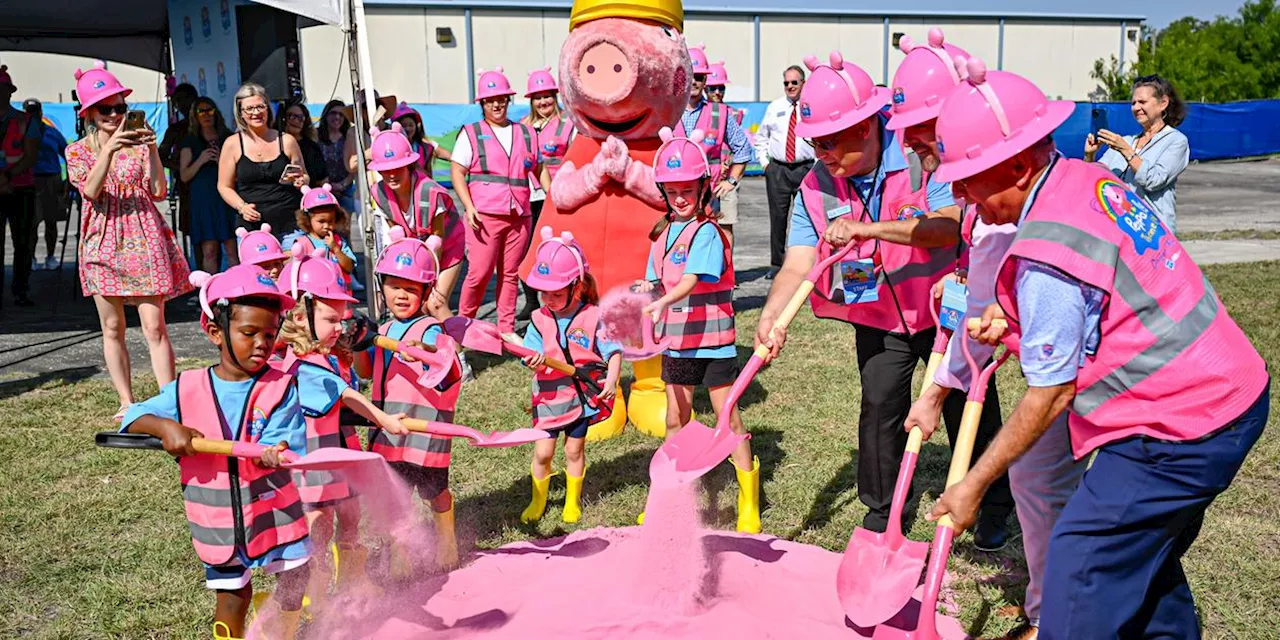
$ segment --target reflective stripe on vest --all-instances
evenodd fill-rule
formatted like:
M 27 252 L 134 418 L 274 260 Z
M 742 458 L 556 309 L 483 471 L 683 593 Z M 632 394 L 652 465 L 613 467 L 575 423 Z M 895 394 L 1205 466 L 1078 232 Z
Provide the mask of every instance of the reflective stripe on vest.
M 1211 284 L 1147 204 L 1105 169 L 1073 160 L 1058 160 L 1051 166 L 1001 268 L 997 284 L 997 298 L 1010 320 L 1016 342 L 1019 331 L 1015 290 L 1018 259 L 1030 259 L 1057 268 L 1071 277 L 1101 290 L 1106 295 L 1100 328 L 1102 349 L 1087 357 L 1078 375 L 1070 419 L 1073 447 L 1078 458 L 1109 442 L 1137 435 L 1178 442 L 1203 437 L 1239 417 L 1256 401 L 1268 382 L 1265 363 L 1224 309 Z M 1149 238 L 1125 230 L 1130 222 L 1152 234 Z M 1116 216 L 1102 198 L 1111 196 L 1121 209 Z M 1149 211 L 1148 226 L 1128 216 Z M 1135 236 L 1144 242 L 1139 250 Z
M 407 417 L 452 423 L 461 385 L 456 382 L 443 392 L 436 389 L 424 389 L 416 384 L 423 366 L 419 363 L 408 364 L 393 355 L 387 365 L 384 349 L 376 348 L 373 357 L 374 364 L 372 398 L 375 404 L 388 413 L 405 413 Z M 448 468 L 451 456 L 451 439 L 413 432 L 405 435 L 394 435 L 375 428 L 370 435 L 370 450 L 381 455 L 390 462 L 405 462 L 428 468 Z M 423 340 L 426 331 L 438 322 L 428 316 L 422 316 L 409 326 L 402 336 L 389 334 L 392 323 L 383 324 L 379 333 L 398 340 Z M 448 336 L 439 335 L 436 342 L 451 340 Z
M 312 416 L 304 414 L 307 435 L 306 449 L 309 453 L 325 448 L 343 448 L 360 451 L 362 446 L 353 426 L 340 424 L 341 401 L 335 403 L 325 416 Z M 321 504 L 352 497 L 353 493 L 340 472 L 311 470 L 293 473 L 304 503 Z M 313 374 L 307 369 L 317 369 L 341 376 L 341 372 L 334 369 L 328 357 L 315 352 L 299 358 L 291 352 L 285 362 L 286 371 L 298 378 Z
M 716 347 L 735 344 L 736 338 L 732 297 L 735 280 L 731 251 L 720 229 L 713 222 L 702 220 L 688 223 L 672 243 L 667 243 L 672 227 L 668 225 L 651 247 L 650 259 L 654 273 L 668 291 L 674 289 L 683 277 L 689 251 L 698 232 L 706 225 L 711 225 L 716 232 L 720 233 L 724 248 L 724 271 L 717 283 L 698 281 L 688 297 L 669 306 L 655 327 L 656 332 L 673 340 L 672 348 L 680 350 Z
M 876 241 L 871 256 L 876 266 L 877 300 L 846 305 L 838 264 L 821 276 L 810 299 L 814 314 L 819 317 L 836 319 L 895 333 L 919 333 L 933 328 L 930 289 L 937 280 L 954 270 L 957 257 L 954 247 L 926 249 Z M 836 181 L 821 163 L 815 165 L 802 183 L 801 197 L 817 235 L 821 237 L 831 220 L 842 218 L 869 222 L 904 219 L 924 215 L 928 210 L 927 179 L 913 180 L 910 168 L 888 173 L 880 183 L 880 210 L 874 213 L 866 211 L 862 199 L 854 193 L 847 180 Z M 830 256 L 833 250 L 824 243 L 819 243 L 817 260 L 823 260 Z
M 573 126 L 558 115 L 554 120 L 556 125 L 553 130 L 549 128 L 550 122 L 546 123 L 541 130 L 536 132 L 540 152 L 551 176 L 554 177 L 563 163 L 564 157 L 567 152 L 569 140 L 573 133 Z
M 726 106 L 722 103 L 704 102 L 694 128 L 704 131 L 703 150 L 707 155 L 712 186 L 718 183 L 722 172 L 722 150 L 727 148 L 727 127 Z M 686 136 L 693 132 L 686 131 Z
M 528 127 L 520 123 L 513 122 L 508 126 L 513 127 L 510 153 L 503 149 L 490 125 L 484 121 L 470 124 L 465 128 L 475 156 L 467 177 L 467 182 L 475 205 L 478 211 L 487 213 L 506 214 L 513 210 L 523 215 L 530 214 L 529 204 L 531 192 L 528 181 L 536 162 L 532 136 Z M 505 159 L 507 165 L 490 167 L 490 154 L 498 161 Z M 518 146 L 515 137 L 516 129 L 520 132 L 525 146 Z
M 399 205 L 398 199 L 383 180 L 373 191 L 375 203 L 396 225 L 404 227 L 408 235 L 424 240 L 429 235 L 437 235 L 443 240 L 448 238 L 456 221 L 455 207 L 446 189 L 430 178 L 419 174 L 412 174 L 415 181 L 412 188 L 413 197 L 410 201 L 411 213 L 407 216 Z
M 248 460 L 205 454 L 179 458 L 183 498 L 194 547 L 202 561 L 214 565 L 224 564 L 235 558 L 238 548 L 250 559 L 262 557 L 273 549 L 306 538 L 308 531 L 298 490 L 286 469 L 266 469 Z M 177 379 L 178 421 L 209 439 L 224 440 L 231 436 L 222 408 L 213 394 L 212 368 L 184 371 Z M 239 442 L 258 442 L 258 435 L 294 386 L 294 378 L 273 368 L 266 368 L 255 380 L 243 406 Z
M 531 321 L 543 340 L 543 354 L 579 366 L 586 365 L 601 365 L 605 362 L 599 352 L 596 335 L 599 324 L 599 308 L 593 305 L 583 305 L 570 320 L 565 332 L 560 333 L 558 320 L 544 307 L 534 311 Z M 533 424 L 535 428 L 554 429 L 571 425 L 582 417 L 589 392 L 581 382 L 559 372 L 545 368 L 535 371 L 532 390 Z M 591 418 L 593 423 L 606 419 L 611 413 L 612 403 L 595 405 L 601 410 Z

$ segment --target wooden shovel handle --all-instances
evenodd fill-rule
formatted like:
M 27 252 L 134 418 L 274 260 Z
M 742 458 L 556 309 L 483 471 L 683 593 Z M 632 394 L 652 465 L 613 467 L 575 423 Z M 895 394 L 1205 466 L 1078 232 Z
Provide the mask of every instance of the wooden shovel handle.
M 574 366 L 559 360 L 547 358 L 544 363 L 545 366 L 565 375 L 573 376 L 577 376 L 577 370 Z M 505 350 L 512 354 L 522 358 L 532 355 L 538 355 L 532 350 L 518 344 L 503 340 L 502 345 Z
M 394 339 L 380 335 L 375 338 L 375 345 L 384 349 L 398 353 L 401 351 L 401 343 Z M 423 344 L 419 348 L 430 353 L 434 353 L 438 351 L 434 346 Z

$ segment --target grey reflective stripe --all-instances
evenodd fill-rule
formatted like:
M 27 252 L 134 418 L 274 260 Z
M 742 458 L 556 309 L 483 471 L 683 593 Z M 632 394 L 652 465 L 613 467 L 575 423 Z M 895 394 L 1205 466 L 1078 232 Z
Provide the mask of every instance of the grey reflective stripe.
M 911 187 L 912 192 L 918 192 L 923 186 L 923 169 L 921 161 L 918 155 L 913 150 L 908 148 L 905 153 L 908 162 Z
M 674 323 L 662 322 L 654 328 L 660 333 L 668 337 L 680 337 L 688 335 L 703 335 L 724 332 L 734 329 L 734 319 L 730 317 L 720 317 L 718 318 Z
M 549 156 L 544 159 L 544 164 L 551 166 L 558 166 L 562 164 L 562 160 L 561 156 Z
M 558 118 L 558 123 L 556 128 L 554 134 L 557 140 L 560 139 L 564 129 L 566 123 L 563 118 Z
M 515 186 L 527 186 L 527 179 L 514 179 L 504 176 L 489 174 L 477 174 L 473 173 L 468 175 L 467 183 L 490 183 L 505 184 Z
M 910 279 L 922 277 L 929 278 L 935 275 L 940 271 L 950 269 L 957 260 L 949 251 L 942 249 L 930 250 L 930 259 L 926 262 L 911 262 L 897 269 L 878 276 L 878 280 L 883 280 L 886 276 L 894 283 L 901 284 Z
M 481 124 L 477 122 L 470 125 L 474 135 L 473 146 L 475 147 L 473 150 L 479 163 L 479 168 L 481 172 L 488 173 L 488 168 L 486 146 L 482 138 L 482 131 Z
M 550 419 L 566 415 L 580 410 L 582 404 L 576 393 L 564 401 L 553 403 L 537 403 L 533 406 L 535 419 Z
M 724 141 L 723 136 L 719 135 L 719 127 L 721 108 L 712 107 L 710 118 L 710 131 L 706 133 L 715 133 L 717 136 L 717 144 L 714 148 L 718 151 L 714 158 L 709 157 L 709 166 L 714 167 L 719 167 L 722 163 L 722 159 L 719 150 Z
M 233 505 L 231 490 L 210 488 L 192 484 L 182 486 L 182 492 L 184 499 L 188 502 L 209 507 L 222 508 L 229 508 Z M 252 495 L 247 488 L 238 488 L 241 504 L 246 504 L 252 500 Z
M 690 294 L 684 301 L 684 306 L 717 306 L 732 303 L 732 291 L 728 290 Z M 675 305 L 671 305 L 678 308 L 679 302 Z
M 373 196 L 374 200 L 378 207 L 389 215 L 392 215 L 391 205 L 380 183 L 379 183 L 373 187 L 374 192 Z
M 425 405 L 392 401 L 383 401 L 380 407 L 383 411 L 390 414 L 403 413 L 408 417 L 433 421 L 446 422 L 452 422 L 454 411 L 444 411 Z
M 306 443 L 306 451 L 311 452 L 324 448 L 344 448 L 345 440 L 342 433 L 336 432 L 307 438 Z
M 532 156 L 534 155 L 534 146 L 530 128 L 522 124 L 517 124 L 522 134 L 525 144 L 527 153 Z
M 253 518 L 252 522 L 246 523 L 246 543 L 250 542 L 261 533 L 277 527 L 287 526 L 304 518 L 303 506 L 300 500 L 297 500 L 281 509 L 269 509 Z
M 1125 363 L 1088 386 L 1077 390 L 1072 409 L 1078 415 L 1085 417 L 1105 403 L 1153 375 L 1184 351 L 1204 333 L 1217 317 L 1220 307 L 1216 292 L 1206 277 L 1203 281 L 1204 293 L 1194 307 L 1180 320 L 1174 320 L 1161 307 L 1158 301 L 1146 291 L 1128 266 L 1119 259 L 1119 247 L 1067 224 L 1032 220 L 1023 224 L 1016 238 L 1041 240 L 1063 245 L 1084 258 L 1114 267 L 1115 274 L 1111 293 L 1120 297 L 1155 338 L 1155 342 Z
M 231 547 L 235 545 L 235 528 L 214 528 L 201 526 L 189 521 L 189 529 L 193 539 L 203 544 L 213 546 Z
M 309 487 L 329 485 L 337 482 L 341 480 L 333 472 L 314 470 L 309 470 L 305 472 L 299 472 L 300 479 L 298 480 L 298 484 Z
M 405 435 L 393 435 L 379 429 L 374 436 L 374 443 L 382 446 L 413 449 L 433 453 L 449 453 L 451 449 L 451 439 L 447 437 L 434 437 L 429 434 L 417 432 L 411 432 Z

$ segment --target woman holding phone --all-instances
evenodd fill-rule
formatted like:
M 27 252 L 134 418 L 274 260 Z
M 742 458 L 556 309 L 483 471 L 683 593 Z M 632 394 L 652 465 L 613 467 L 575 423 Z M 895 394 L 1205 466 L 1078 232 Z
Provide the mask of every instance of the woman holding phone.
M 271 127 L 270 99 L 262 85 L 250 82 L 242 85 L 234 96 L 234 118 L 237 125 L 236 135 L 227 139 L 220 152 L 218 190 L 224 201 L 236 211 L 239 217 L 238 225 L 256 231 L 263 223 L 270 224 L 272 233 L 279 238 L 298 229 L 294 214 L 301 197 L 301 187 L 309 184 L 298 142 L 290 134 L 278 132 Z
M 188 265 L 155 203 L 167 197 L 167 182 L 157 147 L 155 133 L 134 115 L 132 129 L 125 126 L 130 110 L 125 100 L 130 93 L 100 60 L 91 70 L 76 73 L 77 93 L 83 103 L 78 115 L 84 120 L 86 137 L 69 145 L 66 152 L 69 182 L 81 193 L 83 210 L 78 251 L 78 262 L 83 294 L 93 298 L 100 319 L 106 366 L 121 403 L 115 419 L 122 418 L 125 410 L 133 401 L 130 360 L 125 340 L 125 304 L 137 306 L 153 372 L 159 387 L 175 380 L 174 354 L 166 330 L 164 301 L 190 291 Z
M 200 269 L 212 274 L 220 271 L 221 262 L 219 252 L 220 245 L 231 267 L 238 263 L 234 230 L 236 213 L 218 195 L 218 168 L 221 145 L 231 135 L 215 102 L 207 97 L 199 97 L 193 104 L 189 119 L 189 134 L 179 142 L 179 176 L 189 187 L 191 198 L 191 216 L 190 231 L 192 243 L 198 247 L 197 264 Z

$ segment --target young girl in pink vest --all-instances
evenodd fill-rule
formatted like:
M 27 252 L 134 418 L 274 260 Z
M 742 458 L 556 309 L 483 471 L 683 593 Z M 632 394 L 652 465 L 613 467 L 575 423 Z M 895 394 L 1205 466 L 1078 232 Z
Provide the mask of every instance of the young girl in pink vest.
M 378 172 L 382 179 L 373 188 L 374 202 L 392 225 L 402 227 L 406 237 L 423 239 L 433 234 L 441 239 L 440 271 L 427 300 L 428 313 L 437 319 L 444 320 L 452 315 L 449 302 L 460 273 L 466 246 L 465 230 L 449 192 L 418 166 L 419 153 L 410 146 L 409 139 L 402 135 L 398 124 L 393 124 L 392 129 L 375 133 L 372 141 L 370 169 Z
M 466 126 L 460 131 L 453 152 L 452 178 L 454 188 L 464 207 L 467 253 L 469 264 L 460 301 L 460 316 L 475 317 L 493 274 L 498 272 L 497 303 L 498 326 L 504 334 L 513 335 L 515 324 L 515 308 L 518 295 L 518 267 L 529 247 L 531 206 L 530 177 L 549 183 L 549 175 L 543 166 L 541 154 L 530 127 L 509 121 L 508 110 L 514 90 L 500 68 L 480 74 L 477 94 L 484 116 L 483 120 Z
M 710 169 L 702 146 L 702 131 L 696 130 L 688 137 L 675 137 L 668 127 L 658 133 L 663 142 L 654 159 L 654 176 L 668 203 L 668 213 L 654 229 L 646 279 L 635 283 L 639 291 L 653 291 L 660 296 L 644 310 L 653 315 L 657 330 L 672 341 L 672 348 L 664 354 L 662 377 L 667 389 L 667 434 L 673 434 L 691 420 L 693 391 L 698 385 L 708 388 L 713 407 L 722 412 L 729 389 L 738 376 L 732 296 L 735 281 L 731 252 L 721 230 L 706 215 L 711 196 Z M 737 447 L 732 456 L 739 484 L 737 531 L 759 533 L 759 462 L 752 455 L 748 438 Z M 731 411 L 730 423 L 735 433 L 746 433 L 736 405 L 726 409 Z
M 326 251 L 330 260 L 340 268 L 344 283 L 349 289 L 352 283 L 351 275 L 356 266 L 357 258 L 350 246 L 339 234 L 349 229 L 350 215 L 338 202 L 337 196 L 331 193 L 331 187 L 327 184 L 317 188 L 303 187 L 300 207 L 295 214 L 299 230 L 285 236 L 280 244 L 286 252 L 297 242 L 304 240 L 308 241 L 307 247 Z
M 405 137 L 410 141 L 411 149 L 419 157 L 415 162 L 417 171 L 428 177 L 432 176 L 434 161 L 438 159 L 447 162 L 451 161 L 451 155 L 449 151 L 438 146 L 427 137 L 424 124 L 420 113 L 402 101 L 397 107 L 391 118 L 392 124 L 400 126 Z
M 279 287 L 297 303 L 286 316 L 280 335 L 290 348 L 283 362 L 283 369 L 298 380 L 300 402 L 306 425 L 306 452 L 312 452 L 325 447 L 363 448 L 353 427 L 340 424 L 341 407 L 348 407 L 390 433 L 402 435 L 407 432 L 396 415 L 388 415 L 374 405 L 353 386 L 336 354 L 344 317 L 350 314 L 348 305 L 355 302 L 337 265 L 330 261 L 326 249 L 314 249 L 309 253 L 302 243 L 296 243 L 280 279 Z M 348 484 L 339 472 L 307 471 L 295 475 L 314 542 L 322 546 L 306 592 L 311 606 L 317 607 L 327 595 L 333 565 L 327 560 L 330 543 L 339 568 L 338 589 L 344 591 L 350 587 L 365 584 L 365 564 L 368 551 L 357 543 L 361 512 L 354 488 Z
M 535 263 L 524 283 L 541 293 L 542 307 L 534 311 L 524 339 L 524 346 L 540 353 L 523 360 L 534 372 L 532 409 L 534 427 L 551 432 L 552 438 L 536 442 L 531 469 L 533 492 L 531 502 L 521 515 L 522 523 L 539 521 L 545 510 L 557 439 L 562 432 L 565 436 L 566 500 L 562 521 L 575 524 L 581 517 L 580 501 L 585 470 L 584 444 L 589 427 L 608 418 L 611 413 L 622 362 L 621 345 L 601 339 L 597 288 L 582 250 L 569 232 L 554 238 L 550 227 L 543 227 Z M 597 372 L 593 378 L 600 387 L 598 393 L 580 381 L 543 366 L 549 357 L 578 366 L 591 366 Z
M 122 431 L 160 437 L 167 452 L 178 457 L 183 497 L 196 554 L 205 565 L 206 585 L 216 591 L 214 634 L 216 638 L 242 637 L 252 597 L 251 569 L 259 568 L 278 577 L 272 604 L 260 616 L 265 637 L 292 640 L 300 617 L 312 549 L 300 494 L 287 469 L 280 468 L 281 452 L 306 453 L 306 432 L 296 378 L 266 365 L 277 336 L 281 313 L 295 306 L 261 268 L 243 263 L 215 276 L 202 272 L 192 273 L 191 280 L 200 287 L 201 323 L 209 340 L 221 351 L 218 365 L 185 371 L 149 400 L 132 405 L 123 420 Z M 194 437 L 274 445 L 257 460 L 196 453 L 191 443 Z
M 403 228 L 392 229 L 393 242 L 384 249 L 375 268 L 391 319 L 380 327 L 381 335 L 416 346 L 456 347 L 442 331 L 438 321 L 426 313 L 426 297 L 437 277 L 440 239 L 432 235 L 426 242 L 403 236 Z M 458 565 L 458 553 L 454 527 L 453 497 L 448 487 L 452 440 L 421 433 L 395 434 L 375 429 L 370 435 L 370 449 L 384 456 L 393 468 L 430 508 L 434 515 L 437 542 L 436 563 L 442 569 L 452 569 Z M 455 357 L 446 378 L 436 388 L 423 388 L 416 383 L 426 366 L 410 357 L 376 347 L 356 354 L 356 368 L 361 377 L 372 377 L 372 401 L 384 410 L 431 421 L 452 422 L 461 384 L 460 364 Z M 412 568 L 407 545 L 392 540 L 390 572 L 393 578 L 408 578 Z
M 270 225 L 264 223 L 259 230 L 251 231 L 242 227 L 235 230 L 238 240 L 237 251 L 239 264 L 255 265 L 265 270 L 273 281 L 278 279 L 281 270 L 287 259 L 279 240 L 272 234 Z

